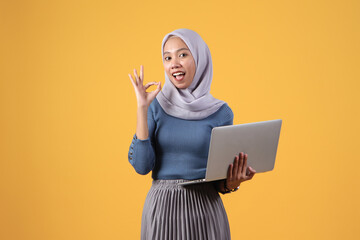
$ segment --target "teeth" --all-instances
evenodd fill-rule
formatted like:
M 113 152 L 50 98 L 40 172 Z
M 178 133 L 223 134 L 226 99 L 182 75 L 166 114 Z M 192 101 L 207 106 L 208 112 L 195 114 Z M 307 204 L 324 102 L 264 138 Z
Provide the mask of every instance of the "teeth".
M 177 72 L 179 73 L 174 73 L 173 76 L 178 76 L 176 75 L 185 74 L 182 72 Z

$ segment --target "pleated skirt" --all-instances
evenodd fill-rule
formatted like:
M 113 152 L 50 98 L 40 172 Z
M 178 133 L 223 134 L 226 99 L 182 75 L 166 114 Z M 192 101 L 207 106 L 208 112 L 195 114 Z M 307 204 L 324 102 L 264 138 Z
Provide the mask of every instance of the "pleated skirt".
M 212 183 L 204 183 L 181 186 L 177 184 L 186 180 L 181 179 L 175 180 L 153 180 L 152 185 L 148 193 L 145 201 L 142 215 L 141 230 L 141 240 L 221 240 L 228 240 L 231 238 L 229 224 L 226 212 L 221 198 L 219 194 Z

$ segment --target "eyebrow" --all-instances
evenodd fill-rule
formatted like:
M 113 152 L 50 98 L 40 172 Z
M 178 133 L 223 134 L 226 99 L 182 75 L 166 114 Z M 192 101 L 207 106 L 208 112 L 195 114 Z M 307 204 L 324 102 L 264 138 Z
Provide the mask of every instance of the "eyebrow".
M 191 51 L 187 48 L 181 48 L 175 51 L 177 52 L 183 50 L 187 50 Z M 168 54 L 166 53 L 171 53 L 169 52 L 164 52 L 163 55 Z

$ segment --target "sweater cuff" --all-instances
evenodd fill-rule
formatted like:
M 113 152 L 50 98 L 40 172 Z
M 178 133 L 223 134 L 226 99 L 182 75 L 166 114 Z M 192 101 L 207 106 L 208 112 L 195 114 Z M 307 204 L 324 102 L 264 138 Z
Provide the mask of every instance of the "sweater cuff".
M 130 146 L 128 157 L 129 161 L 133 167 L 134 167 L 136 172 L 143 175 L 147 174 L 148 172 L 152 170 L 154 163 L 154 155 L 149 137 L 146 139 L 142 140 L 137 138 L 136 134 L 134 134 L 132 142 Z
M 149 135 L 147 139 L 142 140 L 137 138 L 136 133 L 135 132 L 133 139 L 134 140 L 137 142 L 139 141 L 142 142 L 149 141 L 150 140 Z
M 137 151 L 134 149 L 137 149 L 139 146 L 141 150 L 142 149 L 146 148 L 149 143 L 148 142 L 150 141 L 149 137 L 146 139 L 142 140 L 137 138 L 136 133 L 133 135 L 133 139 L 132 142 L 130 146 L 128 157 L 131 164 L 134 165 L 135 163 L 136 156 L 135 156 Z

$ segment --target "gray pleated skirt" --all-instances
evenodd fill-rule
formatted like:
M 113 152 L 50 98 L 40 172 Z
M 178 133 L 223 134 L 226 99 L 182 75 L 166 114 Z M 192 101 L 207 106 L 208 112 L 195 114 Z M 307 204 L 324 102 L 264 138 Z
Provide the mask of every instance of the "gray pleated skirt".
M 203 183 L 184 186 L 179 186 L 177 183 L 187 181 L 182 179 L 176 180 L 153 180 L 152 185 L 148 193 L 146 198 L 142 215 L 141 230 L 141 239 L 144 240 L 205 240 L 230 240 L 230 230 L 227 215 L 220 196 L 212 183 Z

